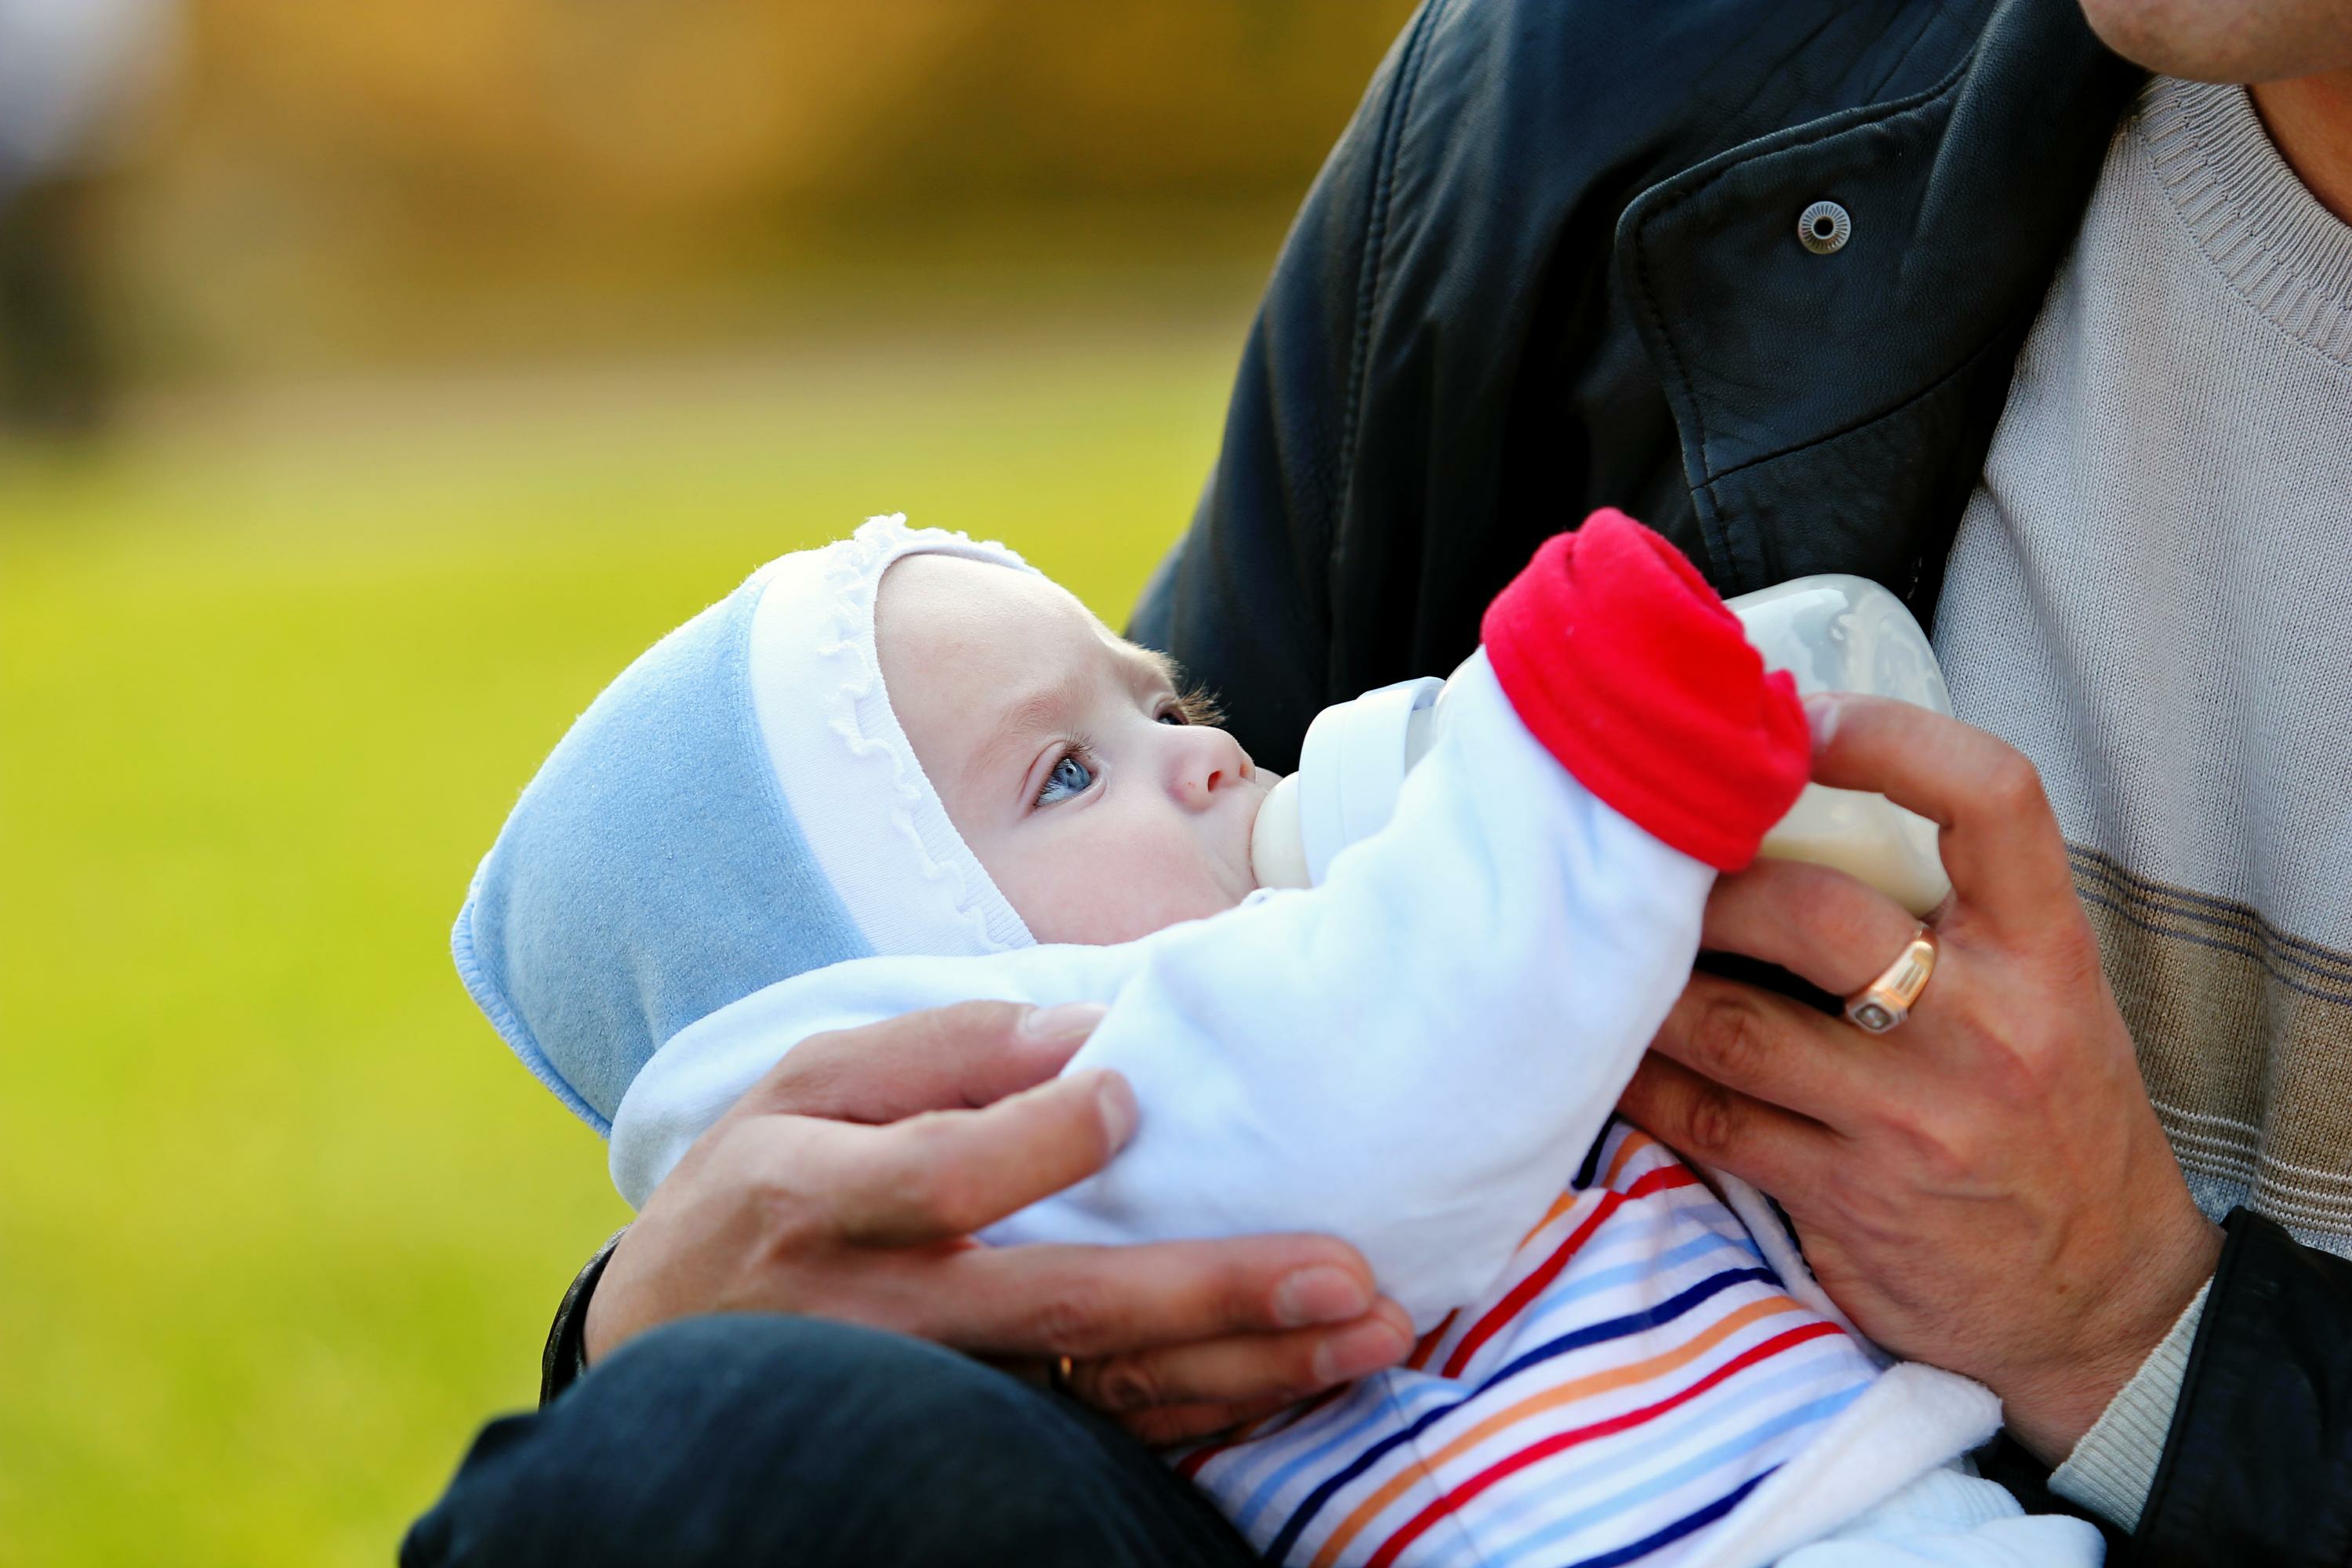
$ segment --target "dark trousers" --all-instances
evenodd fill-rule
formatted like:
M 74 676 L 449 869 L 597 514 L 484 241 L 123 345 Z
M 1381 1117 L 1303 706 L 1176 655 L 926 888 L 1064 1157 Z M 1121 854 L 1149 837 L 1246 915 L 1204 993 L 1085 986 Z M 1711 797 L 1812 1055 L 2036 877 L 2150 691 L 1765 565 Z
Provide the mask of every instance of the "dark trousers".
M 402 1567 L 583 1565 L 929 1564 L 1234 1565 L 1256 1561 L 1232 1528 L 1150 1452 L 1086 1409 L 940 1348 L 907 1338 L 814 1320 L 773 1315 L 694 1319 L 641 1336 L 541 1411 L 492 1421 L 479 1435 L 442 1499 L 411 1528 L 399 1553 Z

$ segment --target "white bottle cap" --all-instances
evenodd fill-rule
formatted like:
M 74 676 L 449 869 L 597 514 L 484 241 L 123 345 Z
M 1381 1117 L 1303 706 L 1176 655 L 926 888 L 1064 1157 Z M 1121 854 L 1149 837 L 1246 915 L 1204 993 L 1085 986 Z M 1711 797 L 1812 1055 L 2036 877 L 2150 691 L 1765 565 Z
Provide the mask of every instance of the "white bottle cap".
M 1299 770 L 1276 786 L 1261 805 L 1252 834 L 1253 869 L 1262 887 L 1318 886 L 1339 851 L 1378 830 L 1392 816 L 1404 775 L 1418 757 L 1415 742 L 1427 743 L 1415 717 L 1436 701 L 1444 683 L 1433 676 L 1396 683 L 1326 709 L 1313 721 L 1302 744 Z

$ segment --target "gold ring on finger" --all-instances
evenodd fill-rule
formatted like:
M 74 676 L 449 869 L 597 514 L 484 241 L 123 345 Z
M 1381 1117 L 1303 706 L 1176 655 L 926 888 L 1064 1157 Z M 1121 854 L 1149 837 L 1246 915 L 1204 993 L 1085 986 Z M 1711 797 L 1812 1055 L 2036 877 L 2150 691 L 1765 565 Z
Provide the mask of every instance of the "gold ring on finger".
M 1844 1016 L 1858 1027 L 1875 1036 L 1888 1033 L 1905 1022 L 1929 981 L 1936 966 L 1937 949 L 1933 931 L 1922 924 L 1900 955 L 1871 984 L 1849 995 L 1844 1002 Z

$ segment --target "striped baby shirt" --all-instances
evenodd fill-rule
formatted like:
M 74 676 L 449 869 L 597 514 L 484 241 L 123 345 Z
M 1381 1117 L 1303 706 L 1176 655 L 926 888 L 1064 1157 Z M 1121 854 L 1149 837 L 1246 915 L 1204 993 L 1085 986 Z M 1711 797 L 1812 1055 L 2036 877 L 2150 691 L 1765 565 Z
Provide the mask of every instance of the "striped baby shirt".
M 1875 1378 L 1878 1370 L 1843 1329 L 1794 1300 L 1742 1224 L 1696 1173 L 1648 1136 L 1620 1121 L 1596 1150 L 1596 1180 L 1565 1193 L 1527 1237 L 1494 1288 L 1423 1338 L 1408 1364 L 1175 1459 L 1270 1561 L 1318 1567 L 1444 1563 L 1590 1568 L 1676 1563 Z

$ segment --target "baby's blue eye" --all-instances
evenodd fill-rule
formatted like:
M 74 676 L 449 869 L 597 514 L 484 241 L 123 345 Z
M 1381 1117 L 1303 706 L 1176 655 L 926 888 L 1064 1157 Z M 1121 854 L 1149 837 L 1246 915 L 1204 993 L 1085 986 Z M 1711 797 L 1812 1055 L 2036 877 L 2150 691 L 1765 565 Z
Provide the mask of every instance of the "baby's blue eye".
M 1036 805 L 1048 805 L 1080 795 L 1094 783 L 1095 773 L 1076 752 L 1063 756 L 1055 765 L 1038 795 Z

